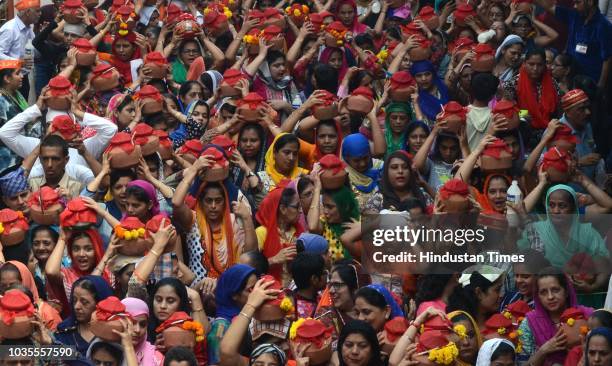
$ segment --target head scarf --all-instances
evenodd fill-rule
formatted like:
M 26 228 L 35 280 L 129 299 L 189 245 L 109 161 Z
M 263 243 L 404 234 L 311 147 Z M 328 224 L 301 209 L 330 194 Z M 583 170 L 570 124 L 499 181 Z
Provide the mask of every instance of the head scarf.
M 546 128 L 551 117 L 556 110 L 559 100 L 556 89 L 555 89 L 551 72 L 547 68 L 543 73 L 541 81 L 541 92 L 538 98 L 538 89 L 528 76 L 524 65 L 520 68 L 517 86 L 517 98 L 519 108 L 528 110 L 531 117 L 531 126 L 536 129 L 542 129 Z
M 210 121 L 210 108 L 206 102 L 207 101 L 197 99 L 191 102 L 186 108 L 185 113 L 188 119 L 191 119 L 196 107 L 201 106 L 205 106 L 207 111 L 207 121 L 206 125 L 202 125 L 194 121 L 194 123 L 187 123 L 185 126 L 187 130 L 187 135 L 186 140 L 195 139 L 200 139 L 204 134 L 207 128 Z
M 116 94 L 111 97 L 111 98 L 108 103 L 107 107 L 107 111 L 106 113 L 108 117 L 113 123 L 117 125 L 118 123 L 117 117 L 116 117 L 114 112 L 119 112 L 118 110 L 118 106 L 124 101 L 127 96 L 127 94 Z
M 470 323 L 474 329 L 476 339 L 479 350 L 483 342 L 482 335 L 478 326 L 478 325 L 472 316 L 468 313 L 464 311 L 459 310 L 457 311 L 453 311 L 447 314 L 447 318 L 452 322 L 454 318 L 463 317 L 467 318 Z M 456 366 L 468 366 L 471 365 L 461 360 L 459 354 L 459 358 L 456 359 Z
M 357 7 L 355 0 L 339 0 L 336 4 L 336 11 L 335 15 L 336 19 L 339 19 L 340 8 L 344 5 L 349 5 L 353 8 L 354 14 L 352 25 L 349 26 L 349 31 L 353 33 L 353 35 L 357 35 L 366 32 L 368 28 L 367 26 L 359 22 L 359 17 Z
M 122 77 L 125 85 L 129 85 L 132 81 L 131 66 L 131 60 L 135 60 L 141 58 L 141 52 L 139 46 L 135 43 L 136 39 L 136 36 L 134 32 L 130 31 L 127 35 L 124 36 L 116 35 L 112 43 L 112 53 L 111 64 L 115 67 Z M 131 43 L 134 49 L 133 55 L 130 60 L 125 61 L 120 59 L 117 55 L 115 48 L 116 44 L 120 40 L 126 40 Z
M 98 344 L 99 343 L 104 343 L 115 349 L 115 351 L 121 355 L 122 362 L 119 364 L 122 365 L 126 364 L 125 361 L 125 357 L 124 350 L 122 346 L 116 343 L 103 340 L 103 339 L 98 338 L 94 338 L 88 346 L 86 353 L 86 360 L 92 364 L 93 364 L 92 354 L 94 345 Z
M 11 260 L 6 262 L 11 264 L 15 266 L 18 270 L 22 281 L 22 285 L 29 289 L 33 296 L 34 302 L 37 303 L 39 299 L 39 295 L 34 278 L 32 274 L 25 264 L 15 260 Z
M 282 243 L 280 238 L 278 220 L 280 201 L 287 182 L 283 181 L 264 198 L 260 205 L 256 214 L 256 218 L 259 223 L 267 229 L 265 241 L 263 247 L 263 253 L 267 258 L 271 258 L 277 254 L 287 243 Z M 269 273 L 280 281 L 282 272 L 282 265 L 270 265 Z M 298 221 L 294 224 L 295 230 L 295 236 L 299 235 L 305 230 Z
M 285 353 L 281 348 L 274 344 L 269 343 L 265 343 L 256 347 L 251 353 L 249 361 L 249 366 L 252 366 L 259 356 L 269 353 L 273 354 L 277 359 L 279 361 L 279 365 L 285 366 L 287 361 Z
M 216 308 L 216 316 L 230 321 L 239 314 L 240 308 L 231 297 L 239 292 L 244 285 L 247 279 L 253 274 L 255 274 L 255 269 L 247 265 L 241 264 L 236 264 L 227 269 L 218 279 L 217 286 L 215 290 Z
M 361 173 L 351 167 L 348 163 L 346 168 L 352 185 L 361 192 L 367 193 L 371 192 L 377 186 L 380 173 L 380 169 L 373 168 L 373 164 L 370 158 L 370 163 L 368 169 L 365 173 Z M 370 154 L 370 146 L 367 138 L 362 133 L 356 133 L 345 137 L 342 143 L 342 160 L 346 162 L 348 158 L 357 157 L 363 157 Z
M 73 329 L 77 326 L 77 321 L 74 315 L 75 314 L 74 305 L 74 291 L 78 284 L 86 280 L 90 281 L 95 289 L 94 298 L 97 303 L 113 295 L 113 290 L 105 279 L 100 276 L 88 275 L 80 278 L 76 281 L 74 283 L 71 290 L 70 301 L 71 311 L 71 315 L 61 323 L 58 326 L 58 331 L 62 331 L 66 330 Z
M 0 182 L 0 190 L 3 197 L 11 198 L 17 196 L 18 194 L 27 190 L 30 188 L 27 179 L 25 175 L 25 170 L 20 166 L 15 166 L 5 170 L 1 173 Z
M 404 150 L 406 146 L 406 135 L 407 127 L 403 130 L 399 138 L 394 138 L 393 133 L 391 129 L 390 122 L 390 117 L 391 113 L 402 113 L 406 114 L 409 120 L 412 119 L 412 111 L 410 105 L 406 103 L 392 102 L 385 109 L 385 137 L 387 145 L 387 150 L 386 154 L 388 155 L 398 150 Z
M 340 51 L 342 55 L 342 63 L 340 68 L 338 71 L 338 81 L 342 82 L 349 68 L 353 64 L 350 62 L 349 56 L 345 48 L 331 47 L 325 47 L 321 52 L 319 56 L 319 62 L 322 63 L 329 64 L 329 61 L 333 53 L 337 51 Z
M 253 128 L 256 130 L 258 137 L 261 141 L 259 150 L 256 155 L 254 159 L 256 161 L 256 165 L 254 171 L 252 172 L 257 173 L 265 169 L 265 158 L 266 134 L 262 126 L 259 124 L 250 123 L 252 124 L 245 124 L 240 130 L 238 137 L 238 142 L 241 139 L 246 127 Z M 237 166 L 231 166 L 231 175 L 233 183 L 238 186 L 242 186 L 245 175 L 244 171 Z M 238 148 L 242 156 L 246 158 L 244 151 Z
M 421 190 L 418 186 L 416 180 L 416 172 L 411 168 L 412 162 L 407 153 L 401 149 L 389 155 L 386 160 L 384 165 L 382 178 L 379 185 L 379 189 L 383 196 L 383 208 L 398 211 L 408 211 L 407 205 L 411 199 L 401 200 L 392 187 L 388 177 L 389 163 L 393 158 L 398 158 L 405 162 L 408 166 L 410 176 L 407 183 L 407 189 L 410 190 L 412 197 L 424 203 L 427 202 Z
M 89 238 L 91 240 L 94 251 L 95 257 L 95 263 L 98 264 L 103 257 L 104 253 L 103 241 L 99 232 L 95 229 L 91 228 L 86 230 L 73 231 L 72 233 L 66 242 L 67 250 L 72 262 L 71 269 L 77 277 L 73 279 L 76 283 L 77 278 L 84 276 L 88 274 L 78 269 L 76 262 L 72 256 L 72 247 L 75 240 L 74 238 L 82 233 L 86 234 Z M 109 274 L 106 268 L 103 275 L 107 279 L 109 278 Z
M 438 76 L 432 63 L 428 60 L 425 60 L 414 62 L 410 68 L 410 72 L 414 78 L 418 73 L 431 72 L 432 76 L 432 84 L 436 87 L 439 97 L 433 95 L 425 90 L 419 90 L 419 98 L 418 103 L 422 112 L 429 121 L 435 121 L 436 115 L 442 110 L 442 106 L 447 103 L 449 99 L 448 94 L 448 90 L 446 86 Z
M 337 136 L 336 145 L 336 150 L 334 153 L 335 156 L 339 157 L 341 148 L 342 134 L 342 130 L 338 121 L 334 121 L 334 126 Z M 319 124 L 315 129 L 314 133 L 315 137 L 315 148 L 313 153 L 313 157 L 312 161 L 317 161 L 321 159 L 325 155 L 320 150 L 318 140 L 316 137 L 320 126 Z
M 142 180 L 135 180 L 128 183 L 127 186 L 128 188 L 133 186 L 138 187 L 144 190 L 151 202 L 152 206 L 149 212 L 152 217 L 160 213 L 159 201 L 158 201 L 155 187 L 150 183 L 146 181 Z
M 497 49 L 495 55 L 496 60 L 499 60 L 501 58 L 504 51 L 511 46 L 515 44 L 520 44 L 524 46 L 524 42 L 520 36 L 513 34 L 511 34 L 506 37 L 501 44 Z
M 220 85 L 223 80 L 223 75 L 219 71 L 215 70 L 206 71 L 201 75 L 200 80 L 205 87 L 213 94 L 214 94 Z
M 585 359 L 585 365 L 590 365 L 588 354 L 589 352 L 589 343 L 590 339 L 594 336 L 601 336 L 605 337 L 609 345 L 611 345 L 612 343 L 612 329 L 607 327 L 599 327 L 590 331 L 587 336 L 586 347 L 586 349 L 584 353 Z
M 484 342 L 480 348 L 476 362 L 476 366 L 489 366 L 491 363 L 491 358 L 494 352 L 496 351 L 500 344 L 504 343 L 512 347 L 512 349 L 515 349 L 514 344 L 506 339 L 500 338 L 493 338 L 495 339 L 490 339 Z
M 488 199 L 488 190 L 490 183 L 493 178 L 503 178 L 507 183 L 509 188 L 512 180 L 509 176 L 502 174 L 489 174 L 485 179 L 482 192 L 483 193 L 477 192 L 476 197 L 475 197 L 484 212 L 489 213 L 498 212 L 494 210 L 492 202 Z
M 328 240 L 330 248 L 339 244 L 340 238 L 346 229 L 344 225 L 346 223 L 350 223 L 352 219 L 359 220 L 360 218 L 360 212 L 359 205 L 353 192 L 348 186 L 342 186 L 342 187 L 330 193 L 332 199 L 336 205 L 341 218 L 341 222 L 328 224 L 330 232 L 324 229 L 323 236 Z M 347 249 L 342 245 L 343 258 L 350 258 L 351 256 Z
M 274 80 L 271 75 L 269 64 L 266 60 L 260 66 L 258 70 L 258 75 L 264 84 L 270 88 L 276 91 L 287 91 L 291 86 L 292 78 L 290 75 L 286 75 L 279 80 Z
M 536 280 L 534 291 L 534 298 L 535 310 L 528 312 L 526 316 L 530 330 L 531 330 L 537 347 L 541 347 L 544 343 L 553 337 L 559 328 L 554 324 L 547 311 L 542 304 L 538 295 L 539 290 L 538 281 Z M 592 308 L 579 305 L 574 287 L 570 280 L 567 278 L 567 295 L 565 308 L 575 307 L 582 311 L 586 319 L 594 312 Z M 551 365 L 555 363 L 563 363 L 567 352 L 557 352 L 549 355 L 546 359 L 545 365 Z
M 392 294 L 387 288 L 382 285 L 378 284 L 371 284 L 365 287 L 373 289 L 384 297 L 387 304 L 390 308 L 391 311 L 390 318 L 391 319 L 395 317 L 404 317 L 403 311 L 401 310 L 400 306 L 396 301 Z
M 281 133 L 275 137 L 272 143 L 268 149 L 265 155 L 265 170 L 269 177 L 271 178 L 275 185 L 285 178 L 293 179 L 304 173 L 307 173 L 307 170 L 298 167 L 297 159 L 294 166 L 288 176 L 285 176 L 278 172 L 276 168 L 276 164 L 274 156 L 274 148 L 279 138 L 287 133 Z
M 297 242 L 302 244 L 304 248 L 304 252 L 323 255 L 327 253 L 329 247 L 329 243 L 325 239 L 323 236 L 315 234 L 309 233 L 302 233 L 298 238 Z

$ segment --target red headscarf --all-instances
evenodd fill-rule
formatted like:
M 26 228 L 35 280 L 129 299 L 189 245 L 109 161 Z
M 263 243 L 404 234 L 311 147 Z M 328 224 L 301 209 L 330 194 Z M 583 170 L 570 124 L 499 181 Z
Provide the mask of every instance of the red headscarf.
M 338 121 L 334 121 L 334 127 L 336 131 L 337 135 L 337 143 L 335 152 L 333 153 L 334 155 L 339 157 L 340 156 L 342 136 L 342 131 L 340 125 Z M 314 157 L 311 161 L 317 161 L 321 159 L 325 154 L 322 153 L 319 148 L 318 139 L 316 139 L 316 135 L 319 128 L 318 126 L 315 130 L 315 142 Z
M 341 19 L 339 18 L 340 8 L 344 5 L 349 5 L 353 8 L 354 12 L 354 16 L 352 25 L 347 28 L 352 32 L 354 36 L 362 33 L 366 32 L 367 28 L 365 25 L 360 23 L 358 19 L 358 15 L 357 6 L 355 0 L 339 0 L 336 4 L 336 10 L 335 15 L 336 19 Z
M 552 114 L 557 108 L 558 100 L 558 96 L 554 86 L 552 76 L 549 70 L 545 70 L 541 81 L 542 89 L 540 98 L 538 98 L 537 88 L 528 76 L 524 66 L 522 66 L 519 73 L 518 84 L 518 92 L 517 96 L 519 108 L 528 110 L 532 119 L 531 124 L 533 128 L 540 129 L 546 128 L 550 120 Z
M 504 174 L 491 174 L 486 177 L 484 182 L 483 189 L 482 193 L 476 191 L 475 197 L 477 201 L 480 205 L 483 212 L 488 213 L 495 212 L 499 213 L 494 209 L 492 204 L 488 197 L 488 190 L 490 183 L 493 178 L 503 178 L 507 183 L 509 187 L 512 181 L 510 177 Z
M 80 277 L 85 276 L 91 274 L 80 271 L 76 265 L 76 261 L 72 256 L 72 247 L 74 242 L 74 238 L 84 232 L 89 238 L 91 240 L 94 251 L 95 259 L 95 263 L 98 264 L 101 260 L 104 254 L 103 242 L 101 237 L 99 233 L 95 229 L 89 228 L 91 229 L 84 230 L 74 231 L 67 241 L 67 247 L 68 253 L 72 261 L 71 269 Z M 105 269 L 103 276 L 108 283 L 110 277 L 107 270 Z
M 119 40 L 126 40 L 131 43 L 134 48 L 134 52 L 131 58 L 133 60 L 141 58 L 140 52 L 141 53 L 140 49 L 136 43 L 136 36 L 134 32 L 130 32 L 124 36 L 116 35 L 112 43 L 112 54 L 111 63 L 118 71 L 122 77 L 125 84 L 127 85 L 132 82 L 132 80 L 130 60 L 125 61 L 120 59 L 117 55 L 115 48 L 116 44 Z

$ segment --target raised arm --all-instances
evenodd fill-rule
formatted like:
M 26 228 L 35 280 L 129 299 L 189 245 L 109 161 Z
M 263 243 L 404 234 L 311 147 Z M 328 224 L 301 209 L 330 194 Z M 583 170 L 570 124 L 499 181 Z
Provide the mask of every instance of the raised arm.
M 542 47 L 546 47 L 552 43 L 557 39 L 559 35 L 557 31 L 540 21 L 534 16 L 532 14 L 531 18 L 535 26 L 539 31 L 543 33 L 543 34 L 535 37 L 534 41 L 537 46 Z
M 254 77 L 256 74 L 260 66 L 265 60 L 268 51 L 271 45 L 267 44 L 263 38 L 259 38 L 259 52 L 257 56 L 245 67 L 245 71 L 249 77 Z
M 45 272 L 47 279 L 55 283 L 61 283 L 61 263 L 64 253 L 66 245 L 65 240 L 66 240 L 66 236 L 63 228 L 60 228 L 60 234 L 58 240 L 45 265 Z
M 143 158 L 141 158 L 139 164 L 138 168 L 138 172 L 142 174 L 148 182 L 149 181 L 164 197 L 164 198 L 168 199 L 172 198 L 173 194 L 173 190 L 158 179 L 153 175 L 149 169 L 147 164 Z
M 222 71 L 225 65 L 225 55 L 222 50 L 218 47 L 205 35 L 202 30 L 200 34 L 200 39 L 205 48 L 207 48 L 211 54 L 214 60 L 211 69 Z
M 183 171 L 183 179 L 176 188 L 172 201 L 173 211 L 173 217 L 182 229 L 189 229 L 193 220 L 193 215 L 191 209 L 186 205 L 185 200 L 192 184 L 199 172 L 211 166 L 214 162 L 210 157 L 199 157 L 192 166 Z
M 482 153 L 488 144 L 493 142 L 495 139 L 495 137 L 491 135 L 486 135 L 480 142 L 477 146 L 475 150 L 473 151 L 467 156 L 455 175 L 455 178 L 458 178 L 469 184 L 471 175 L 474 167 L 479 157 Z
M 561 122 L 555 119 L 550 121 L 540 141 L 532 151 L 529 155 L 524 164 L 523 169 L 524 173 L 532 173 L 537 163 L 539 158 L 546 146 L 552 139 L 554 136 L 556 129 L 561 126 Z
M 446 121 L 442 121 L 436 122 L 431 132 L 421 147 L 417 152 L 414 158 L 414 163 L 417 170 L 422 173 L 425 173 L 426 164 L 428 155 L 434 142 L 438 135 L 442 127 L 446 125 Z
M 373 144 L 372 151 L 372 155 L 376 157 L 381 157 L 386 153 L 387 147 L 385 137 L 379 122 L 376 113 L 377 109 L 376 104 L 367 116 L 370 123 Z
M 310 176 L 314 183 L 313 197 L 311 203 L 307 216 L 307 221 L 308 227 L 310 232 L 318 234 L 322 233 L 322 226 L 320 220 L 320 209 L 321 191 L 322 187 L 320 177 L 320 175 L 322 172 L 319 165 L 316 163 Z

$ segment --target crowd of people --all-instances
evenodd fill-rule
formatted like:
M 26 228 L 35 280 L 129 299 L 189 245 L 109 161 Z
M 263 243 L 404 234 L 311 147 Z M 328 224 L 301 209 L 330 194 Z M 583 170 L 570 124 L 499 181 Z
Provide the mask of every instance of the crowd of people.
M 108 366 L 284 365 L 409 366 L 455 365 L 612 366 L 612 283 L 610 273 L 612 190 L 612 1 L 606 0 L 360 0 L 78 0 L 20 0 L 1 4 L 12 18 L 3 20 L 0 30 L 0 340 L 1 346 L 65 346 L 75 350 L 70 359 L 3 354 L 2 365 L 58 364 Z M 368 230 L 385 225 L 385 216 L 409 228 L 481 229 L 484 240 L 455 245 L 453 250 L 473 254 L 495 251 L 521 260 L 438 264 L 371 266 Z M 439 237 L 437 245 L 454 245 Z

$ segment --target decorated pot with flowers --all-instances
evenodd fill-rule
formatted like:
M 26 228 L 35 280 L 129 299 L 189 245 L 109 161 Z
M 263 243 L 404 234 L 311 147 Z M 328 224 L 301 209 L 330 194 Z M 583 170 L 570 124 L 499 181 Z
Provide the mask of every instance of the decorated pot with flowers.
M 308 357 L 311 365 L 321 365 L 326 364 L 331 359 L 332 353 L 332 339 L 333 327 L 326 327 L 322 321 L 310 318 L 300 318 L 292 323 L 289 333 L 289 339 L 291 343 L 295 348 L 299 345 L 309 345 L 304 354 L 304 357 Z
M 586 283 L 591 285 L 596 281 L 597 267 L 592 255 L 585 252 L 578 252 L 573 255 L 565 265 L 563 270 L 573 280 Z
M 462 2 L 457 5 L 455 12 L 453 12 L 455 25 L 459 27 L 465 27 L 467 26 L 466 22 L 466 18 L 477 15 L 473 7 L 466 2 Z
M 59 216 L 63 209 L 63 206 L 60 199 L 60 196 L 56 190 L 47 186 L 43 186 L 37 191 L 32 193 L 27 204 L 30 208 L 29 213 L 30 218 L 36 223 L 40 225 L 59 225 Z
M 570 307 L 561 314 L 560 321 L 560 326 L 566 338 L 566 347 L 568 350 L 581 343 L 581 336 L 585 338 L 589 330 L 587 322 L 587 318 L 581 308 L 574 307 Z
M 114 342 L 121 342 L 121 336 L 112 331 L 124 332 L 124 328 L 121 322 L 121 319 L 131 321 L 130 315 L 127 313 L 125 305 L 115 296 L 111 296 L 97 303 L 95 311 L 91 314 L 90 328 L 91 332 L 97 337 L 105 341 Z
M 133 143 L 132 138 L 127 132 L 118 132 L 110 141 L 105 151 L 109 155 L 111 168 L 118 169 L 123 169 L 132 167 L 138 165 L 139 161 L 142 156 L 141 147 Z
M 204 171 L 203 179 L 208 182 L 212 182 L 223 181 L 228 177 L 229 173 L 229 163 L 227 159 L 223 153 L 218 149 L 214 147 L 210 147 L 202 152 L 201 156 L 210 158 L 214 161 L 213 165 L 208 168 Z
M 163 160 L 168 160 L 172 159 L 173 153 L 173 147 L 172 142 L 167 132 L 162 130 L 154 130 L 153 133 L 159 139 L 159 143 L 157 147 L 157 151 L 160 155 Z
M 129 216 L 122 219 L 120 223 L 114 229 L 114 234 L 118 237 L 119 242 L 122 246 L 118 249 L 118 253 L 128 256 L 141 256 L 151 249 L 153 242 L 145 237 L 146 230 L 145 229 L 145 224 L 140 221 L 137 217 Z
M 406 71 L 398 71 L 391 76 L 390 83 L 389 96 L 392 101 L 397 102 L 406 102 L 410 101 L 410 97 L 416 90 L 416 82 L 410 73 Z
M 248 54 L 253 56 L 258 54 L 259 50 L 259 40 L 261 32 L 258 28 L 254 28 L 250 30 L 249 30 L 245 36 L 243 37 L 243 41 L 246 45 Z
M 186 160 L 190 163 L 193 164 L 200 155 L 203 149 L 203 145 L 201 141 L 197 139 L 187 140 L 178 150 L 177 153 L 180 157 Z
M 221 3 L 231 11 L 235 11 L 238 10 L 240 4 L 239 1 L 235 0 L 222 0 Z
M 60 215 L 60 225 L 63 227 L 76 230 L 81 230 L 86 229 L 97 223 L 97 215 L 96 211 L 86 206 L 82 198 L 78 197 L 68 202 L 64 211 Z
M 316 119 L 321 120 L 328 120 L 333 118 L 338 115 L 338 99 L 336 95 L 331 93 L 326 90 L 321 90 L 319 98 L 317 98 L 321 100 L 321 103 L 311 107 L 311 112 Z
M 138 123 L 134 128 L 132 134 L 132 138 L 135 145 L 140 146 L 141 150 L 143 156 L 148 156 L 156 153 L 159 145 L 159 140 L 158 136 L 154 134 L 153 128 L 145 123 Z
M 416 46 L 412 48 L 408 51 L 411 61 L 415 62 L 418 61 L 426 60 L 430 58 L 432 53 L 431 46 L 431 42 L 425 37 L 421 35 L 416 35 L 415 38 Z
M 247 15 L 247 19 L 250 20 L 256 20 L 257 22 L 257 27 L 262 29 L 265 18 L 264 12 L 258 9 L 250 9 Z
M 433 31 L 439 27 L 439 17 L 431 6 L 423 6 L 419 12 L 417 18 L 423 21 L 423 22 L 427 27 L 428 29 Z
M 287 25 L 284 16 L 281 11 L 275 8 L 266 8 L 263 11 L 264 20 L 263 18 L 263 26 L 266 27 L 273 25 L 278 27 L 281 29 L 285 29 Z
M 500 313 L 496 313 L 486 320 L 485 324 L 485 328 L 482 332 L 485 339 L 504 338 L 510 340 L 509 337 L 510 333 L 515 331 L 515 327 L 512 320 Z
M 325 34 L 324 38 L 325 46 L 330 47 L 340 47 L 344 46 L 344 42 L 348 29 L 339 21 L 335 21 L 325 27 Z
M 523 300 L 518 300 L 506 306 L 506 307 L 502 314 L 507 318 L 510 319 L 516 328 L 525 318 L 527 313 L 533 310 L 529 306 L 527 302 Z
M 347 180 L 346 164 L 342 161 L 334 154 L 325 154 L 319 161 L 322 170 L 321 177 L 321 183 L 324 189 L 331 189 L 329 190 L 337 189 L 343 186 Z
M 228 16 L 222 11 L 214 7 L 207 7 L 204 11 L 204 24 L 210 35 L 214 37 L 218 37 L 225 33 L 229 30 L 229 25 Z
M 72 46 L 77 49 L 76 58 L 77 64 L 78 66 L 87 67 L 92 66 L 95 62 L 97 54 L 95 48 L 90 41 L 84 38 L 79 38 L 73 42 Z
M 512 167 L 512 152 L 510 148 L 503 139 L 497 138 L 486 146 L 480 157 L 480 168 L 486 174 L 503 172 Z
M 69 80 L 63 76 L 59 75 L 50 80 L 48 84 L 48 90 L 46 96 L 48 97 L 46 103 L 49 108 L 56 110 L 60 110 L 65 111 L 70 109 L 70 99 L 71 91 L 73 87 Z
M 292 300 L 281 291 L 276 298 L 267 301 L 255 311 L 254 316 L 255 319 L 263 322 L 276 321 L 283 319 L 287 316 L 293 314 L 295 310 Z M 280 282 L 270 275 L 265 275 L 261 278 L 266 282 L 273 281 L 273 284 L 267 288 L 269 289 L 282 290 Z
M 29 229 L 29 225 L 27 220 L 21 211 L 15 211 L 7 208 L 0 210 L 0 242 L 4 247 L 17 245 L 24 241 L 26 234 Z
M 265 27 L 260 34 L 260 38 L 262 38 L 269 44 L 271 44 L 271 49 L 281 51 L 285 48 L 285 41 L 284 34 L 282 29 L 276 25 L 272 24 Z
M 170 317 L 160 324 L 155 330 L 156 333 L 163 335 L 165 349 L 167 350 L 173 347 L 181 346 L 189 349 L 193 349 L 196 343 L 204 340 L 204 329 L 202 324 L 193 320 L 186 312 L 178 311 L 173 313 Z
M 548 181 L 551 183 L 563 183 L 568 182 L 572 174 L 571 167 L 571 158 L 567 151 L 554 147 L 547 151 L 543 156 L 541 167 L 548 175 Z
M 81 134 L 81 126 L 74 120 L 70 116 L 66 115 L 59 115 L 54 117 L 50 126 L 50 133 L 60 136 L 68 142 L 70 142 L 77 138 L 79 138 Z
M 561 124 L 556 130 L 549 144 L 547 145 L 549 148 L 556 147 L 561 150 L 572 152 L 575 150 L 578 141 L 577 137 L 574 133 L 571 128 L 566 125 Z
M 145 56 L 144 63 L 150 70 L 150 74 L 149 76 L 153 79 L 164 79 L 168 73 L 169 65 L 167 60 L 161 52 L 154 51 L 149 53 Z
M 223 76 L 223 80 L 220 86 L 220 93 L 222 97 L 233 97 L 241 95 L 241 91 L 236 87 L 241 80 L 246 79 L 246 77 L 240 70 L 234 69 L 229 69 L 224 72 Z
M 120 75 L 116 69 L 111 65 L 107 63 L 99 63 L 93 70 L 91 74 L 91 84 L 95 92 L 103 92 L 111 90 L 118 87 L 120 84 Z
M 129 32 L 133 30 L 135 26 L 139 16 L 135 13 L 135 8 L 131 5 L 124 5 L 118 8 L 116 12 L 115 19 L 117 21 L 119 30 L 116 33 L 121 36 L 126 36 Z
M 440 114 L 436 118 L 436 122 L 446 121 L 445 131 L 456 134 L 460 131 L 460 129 L 466 125 L 466 119 L 467 111 L 465 107 L 455 101 L 451 101 L 444 105 Z
M 22 339 L 30 337 L 33 331 L 33 321 L 35 321 L 35 309 L 28 295 L 18 289 L 10 289 L 5 292 L 4 296 L 0 297 L 0 338 L 5 339 Z
M 244 121 L 249 122 L 256 122 L 261 119 L 260 108 L 262 107 L 265 100 L 258 94 L 254 92 L 251 92 L 237 102 L 237 112 Z
M 357 88 L 348 96 L 346 104 L 347 109 L 352 113 L 356 114 L 365 115 L 371 112 L 374 105 L 374 100 L 373 102 L 374 95 L 372 91 L 369 87 L 362 86 Z
M 465 212 L 470 208 L 469 193 L 469 188 L 465 182 L 457 178 L 454 178 L 447 181 L 439 190 L 441 204 L 444 206 L 444 212 L 449 213 L 461 213 Z
M 79 18 L 79 13 L 83 11 L 84 5 L 81 0 L 66 0 L 62 3 L 61 7 L 63 20 L 67 23 L 72 24 L 78 24 L 82 22 L 81 18 Z
M 309 6 L 297 3 L 294 4 L 285 8 L 285 14 L 290 17 L 293 22 L 297 27 L 301 27 L 306 20 L 308 19 L 308 15 L 310 11 Z
M 186 13 L 180 15 L 177 23 L 173 31 L 183 40 L 188 39 L 193 39 L 201 30 L 201 29 L 193 15 Z
M 319 13 L 312 13 L 309 15 L 309 19 L 313 26 L 315 34 L 319 34 L 322 30 L 324 30 L 325 26 L 323 23 L 323 16 Z
M 385 323 L 384 328 L 382 334 L 385 340 L 383 344 L 382 351 L 390 355 L 398 341 L 404 333 L 409 327 L 409 322 L 405 318 L 401 317 L 395 317 Z
M 154 216 L 146 223 L 145 228 L 145 238 L 151 241 L 153 240 L 151 234 L 159 231 L 163 227 L 172 226 L 170 218 L 161 214 L 159 214 Z M 180 244 L 180 235 L 175 235 L 170 238 L 164 249 L 163 253 L 169 253 L 174 252 L 175 248 Z
M 460 354 L 457 345 L 453 342 L 449 341 L 446 335 L 438 331 L 426 331 L 419 336 L 417 346 L 416 353 L 412 356 L 412 360 L 417 361 L 419 366 L 453 365 Z
M 170 3 L 167 8 L 166 13 L 166 18 L 165 22 L 167 25 L 169 29 L 173 29 L 177 22 L 179 17 L 182 13 L 182 9 L 174 3 Z
M 520 122 L 518 114 L 519 110 L 515 103 L 506 99 L 502 99 L 496 103 L 492 110 L 493 116 L 498 115 L 503 115 L 506 119 L 508 125 L 507 128 L 510 129 L 515 129 L 519 127 Z
M 473 59 L 471 62 L 472 69 L 477 72 L 491 72 L 496 64 L 495 55 L 495 50 L 488 44 L 484 43 L 478 43 L 474 48 L 474 52 L 475 54 Z

